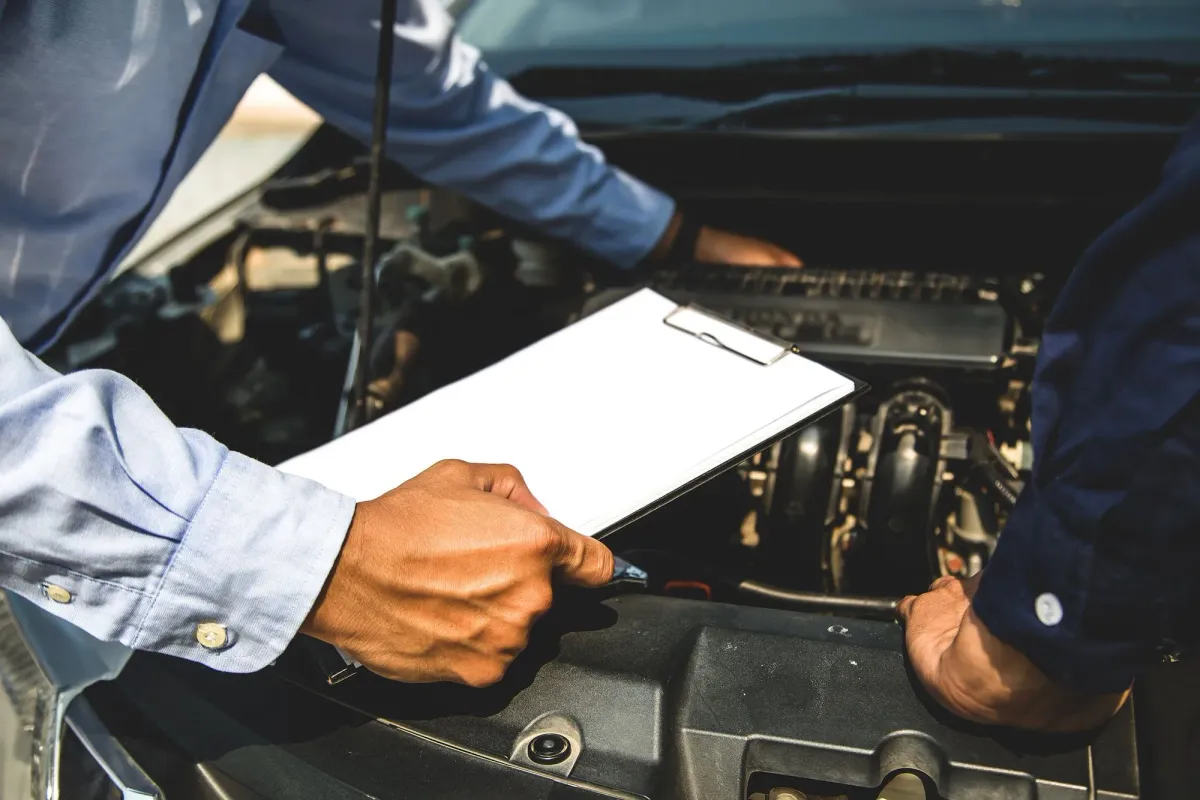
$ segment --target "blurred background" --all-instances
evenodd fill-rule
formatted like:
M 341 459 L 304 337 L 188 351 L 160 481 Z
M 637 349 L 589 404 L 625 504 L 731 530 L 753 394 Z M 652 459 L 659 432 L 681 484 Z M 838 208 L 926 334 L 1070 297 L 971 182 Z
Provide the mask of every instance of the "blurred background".
M 258 184 L 269 175 L 319 126 L 322 118 L 264 74 L 252 86 L 219 138 L 182 183 L 161 215 L 142 240 L 127 256 L 125 263 L 130 264 L 185 227 L 244 191 Z M 450 5 L 452 0 L 442 0 L 442 5 Z
M 125 261 L 130 264 L 191 223 L 262 181 L 290 156 L 320 124 L 322 118 L 264 74 L 253 84 L 222 133 L 180 185 L 162 214 Z

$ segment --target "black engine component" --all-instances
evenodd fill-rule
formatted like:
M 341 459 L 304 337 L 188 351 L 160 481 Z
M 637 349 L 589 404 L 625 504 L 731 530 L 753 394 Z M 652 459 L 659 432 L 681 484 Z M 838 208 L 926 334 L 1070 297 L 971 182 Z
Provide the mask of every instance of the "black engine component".
M 826 579 L 829 568 L 830 531 L 837 517 L 842 477 L 856 418 L 855 404 L 846 404 L 840 413 L 831 414 L 804 430 L 788 438 L 777 446 L 778 467 L 768 487 L 765 514 L 757 528 L 761 536 L 758 565 L 760 575 L 779 586 L 826 590 L 831 588 Z
M 594 598 L 564 599 L 539 625 L 529 647 L 498 685 L 481 690 L 447 684 L 399 685 L 367 673 L 330 688 L 306 659 L 285 654 L 277 668 L 250 675 L 223 674 L 180 660 L 138 653 L 115 683 L 95 685 L 86 695 L 120 735 L 122 743 L 172 799 L 202 796 L 192 788 L 201 779 L 229 787 L 228 796 L 273 798 L 362 797 L 674 798 L 678 800 L 744 800 L 783 786 L 811 796 L 874 800 L 897 771 L 921 775 L 931 798 L 1062 800 L 1069 798 L 1136 796 L 1139 787 L 1130 708 L 1090 741 L 1010 735 L 956 721 L 913 689 L 903 653 L 902 630 L 894 624 L 655 597 L 624 596 L 596 603 Z M 572 723 L 579 734 L 568 776 L 512 757 L 531 729 L 549 718 Z M 571 742 L 571 729 L 555 725 L 552 732 Z
M 1005 351 L 1009 316 L 999 301 L 999 280 L 971 276 L 899 271 L 815 269 L 793 270 L 754 270 L 696 266 L 677 272 L 656 274 L 654 288 L 682 302 L 692 302 L 722 312 L 754 328 L 794 343 L 807 356 L 856 364 L 867 363 L 967 369 L 991 369 L 1001 362 Z
M 951 412 L 927 387 L 902 390 L 879 407 L 872 432 L 873 441 L 860 498 L 859 528 L 846 555 L 842 589 L 850 592 L 900 596 L 925 590 L 937 574 L 936 552 L 931 532 L 946 465 L 940 448 L 952 425 Z

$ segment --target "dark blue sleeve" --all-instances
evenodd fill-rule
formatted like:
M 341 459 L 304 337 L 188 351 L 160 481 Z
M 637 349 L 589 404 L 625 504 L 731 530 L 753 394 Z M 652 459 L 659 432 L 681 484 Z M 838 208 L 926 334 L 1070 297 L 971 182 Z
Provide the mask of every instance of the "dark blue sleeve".
M 1184 134 L 1154 193 L 1104 233 L 1081 258 L 1048 320 L 1033 384 L 1034 473 L 1006 526 L 974 600 L 974 609 L 993 634 L 1022 651 L 1049 677 L 1089 692 L 1122 691 L 1162 649 L 1200 645 L 1200 349 L 1200 116 Z

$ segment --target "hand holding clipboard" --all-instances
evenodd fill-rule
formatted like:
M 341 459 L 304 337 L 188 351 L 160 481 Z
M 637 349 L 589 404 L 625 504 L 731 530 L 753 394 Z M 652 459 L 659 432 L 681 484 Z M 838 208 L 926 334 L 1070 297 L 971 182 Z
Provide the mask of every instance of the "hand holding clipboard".
M 531 490 L 554 518 L 583 535 L 602 537 L 649 512 L 838 407 L 865 388 L 861 384 L 798 355 L 788 343 L 772 340 L 696 307 L 681 307 L 651 290 L 642 290 L 459 382 L 454 383 L 341 438 L 280 465 L 283 471 L 307 477 L 362 501 L 376 498 L 443 459 L 516 465 Z M 326 654 L 326 671 L 332 682 L 354 660 Z

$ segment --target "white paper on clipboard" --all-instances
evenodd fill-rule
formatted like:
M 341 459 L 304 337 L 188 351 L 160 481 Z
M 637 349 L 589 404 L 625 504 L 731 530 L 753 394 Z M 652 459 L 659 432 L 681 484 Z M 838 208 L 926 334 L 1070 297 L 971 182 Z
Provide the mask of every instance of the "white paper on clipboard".
M 377 497 L 442 459 L 513 464 L 522 472 L 531 490 L 556 519 L 583 534 L 594 535 L 662 500 L 736 457 L 800 424 L 855 392 L 854 381 L 765 339 L 750 343 L 756 335 L 704 312 L 682 313 L 673 301 L 645 288 L 468 377 L 443 388 L 342 437 L 279 465 L 283 471 L 310 478 L 360 501 Z

